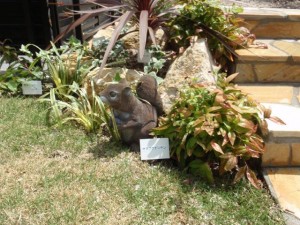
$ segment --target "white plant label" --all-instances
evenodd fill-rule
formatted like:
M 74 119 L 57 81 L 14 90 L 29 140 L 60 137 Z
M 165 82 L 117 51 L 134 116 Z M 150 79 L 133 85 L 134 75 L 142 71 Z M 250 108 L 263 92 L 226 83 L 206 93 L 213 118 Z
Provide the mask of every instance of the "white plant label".
M 144 54 L 144 55 L 141 60 L 140 55 L 139 53 L 137 57 L 137 60 L 140 64 L 141 63 L 148 64 L 150 61 L 151 57 L 151 53 L 149 51 L 145 51 Z
M 140 139 L 140 146 L 141 160 L 148 160 L 165 159 L 169 159 L 170 157 L 169 143 L 169 139 L 167 138 L 155 138 L 153 139 Z
M 24 95 L 41 95 L 42 93 L 42 85 L 41 81 L 26 81 L 22 83 L 22 91 Z

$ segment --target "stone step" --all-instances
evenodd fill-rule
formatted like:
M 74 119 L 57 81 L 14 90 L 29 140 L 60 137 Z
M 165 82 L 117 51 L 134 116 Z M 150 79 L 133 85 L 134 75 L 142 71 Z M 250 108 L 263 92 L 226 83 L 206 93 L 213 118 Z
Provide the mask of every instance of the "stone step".
M 266 152 L 263 154 L 262 163 L 264 167 L 293 166 L 300 166 L 300 121 L 299 117 L 300 113 L 300 99 L 299 95 L 300 89 L 300 84 L 286 85 L 266 85 L 262 84 L 258 85 L 245 84 L 237 86 L 253 98 L 272 110 L 272 116 L 277 116 L 287 124 L 285 125 L 280 125 L 268 120 L 269 135 L 266 142 Z
M 239 56 L 239 57 L 236 63 L 236 71 L 240 74 L 235 80 L 236 83 L 254 82 L 279 82 L 277 83 L 286 82 L 300 82 L 300 40 L 269 40 L 259 39 L 255 41 L 254 45 L 249 46 L 248 48 L 236 50 L 236 52 Z M 266 48 L 262 48 L 259 46 L 266 46 Z
M 249 8 L 245 7 L 243 13 L 238 15 L 245 20 L 241 24 L 241 25 L 248 28 L 251 32 L 251 33 L 255 34 L 257 38 L 274 39 L 295 39 L 300 37 L 300 9 L 287 9 L 265 8 Z
M 300 121 L 299 117 L 300 113 L 300 107 L 297 107 L 285 104 L 269 103 L 262 103 L 266 106 L 272 110 L 272 115 L 276 116 L 283 120 L 286 125 L 280 125 L 275 123 L 271 121 L 268 121 L 269 135 L 268 140 L 266 144 L 266 151 L 263 157 L 263 167 L 293 166 L 300 166 Z

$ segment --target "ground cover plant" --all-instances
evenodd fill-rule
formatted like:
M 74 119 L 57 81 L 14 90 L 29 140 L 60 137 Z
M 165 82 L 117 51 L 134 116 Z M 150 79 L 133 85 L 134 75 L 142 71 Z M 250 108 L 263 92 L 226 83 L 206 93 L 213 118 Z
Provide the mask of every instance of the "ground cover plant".
M 47 105 L 42 104 L 31 98 L 2 98 L 0 100 L 0 187 L 0 224 L 152 224 L 266 224 L 284 224 L 280 211 L 266 190 L 257 190 L 247 183 L 243 181 L 234 186 L 226 186 L 221 183 L 214 186 L 209 185 L 202 180 L 185 174 L 172 167 L 166 162 L 151 164 L 140 161 L 138 154 L 130 152 L 126 149 L 112 142 L 105 136 L 87 135 L 83 130 L 67 125 L 60 129 L 48 128 L 45 119 Z

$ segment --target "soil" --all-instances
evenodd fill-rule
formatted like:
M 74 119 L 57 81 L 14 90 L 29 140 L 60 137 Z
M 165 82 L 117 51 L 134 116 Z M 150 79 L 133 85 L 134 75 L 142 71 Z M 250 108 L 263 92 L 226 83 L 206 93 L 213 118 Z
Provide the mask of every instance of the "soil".
M 228 5 L 232 5 L 233 3 L 244 7 L 250 7 L 269 8 L 279 8 L 296 9 L 300 9 L 300 0 L 221 0 L 221 2 L 223 2 Z

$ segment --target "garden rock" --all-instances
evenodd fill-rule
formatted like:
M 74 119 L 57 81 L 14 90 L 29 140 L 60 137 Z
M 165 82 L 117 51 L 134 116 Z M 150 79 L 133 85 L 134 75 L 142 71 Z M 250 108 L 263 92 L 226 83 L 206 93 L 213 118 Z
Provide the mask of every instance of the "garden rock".
M 126 49 L 139 49 L 139 32 L 137 31 L 138 32 L 133 32 L 126 35 L 121 39 L 123 41 L 125 50 Z M 157 46 L 158 45 L 163 49 L 165 48 L 166 44 L 166 36 L 164 30 L 159 28 L 155 33 L 155 38 Z M 151 39 L 149 38 L 147 42 L 148 47 L 149 46 L 153 44 Z M 135 29 L 131 29 L 133 30 L 137 30 L 136 27 Z
M 167 73 L 163 83 L 160 85 L 159 90 L 162 100 L 163 100 L 164 110 L 167 114 L 169 112 L 173 103 L 175 99 L 179 97 L 179 91 L 184 88 L 193 83 L 203 83 L 213 85 L 215 85 L 216 81 L 216 77 L 213 72 L 214 68 L 214 62 L 213 60 L 205 39 L 198 39 L 193 45 L 186 49 L 184 53 L 175 60 L 170 67 Z
M 124 44 L 124 48 L 127 49 L 138 49 L 139 47 L 139 33 L 137 32 L 134 32 L 130 33 L 126 35 L 122 38 L 121 37 L 121 42 L 122 40 Z
M 115 28 L 112 26 L 108 26 L 107 28 L 99 30 L 94 36 L 93 39 L 97 39 L 101 38 L 110 39 L 113 33 Z

